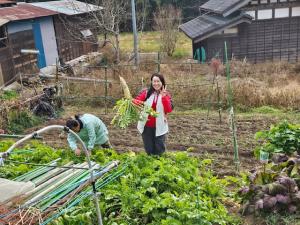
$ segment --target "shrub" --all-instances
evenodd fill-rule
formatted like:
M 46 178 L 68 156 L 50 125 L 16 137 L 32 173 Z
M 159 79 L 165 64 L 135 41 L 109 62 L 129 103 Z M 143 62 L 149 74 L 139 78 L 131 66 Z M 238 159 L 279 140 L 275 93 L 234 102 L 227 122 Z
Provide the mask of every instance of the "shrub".
M 22 134 L 23 133 L 25 129 L 38 125 L 41 121 L 42 119 L 33 115 L 28 111 L 24 110 L 22 111 L 14 110 L 10 112 L 8 116 L 9 125 L 8 126 L 8 130 L 13 133 L 20 134 Z
M 279 125 L 272 126 L 270 130 L 268 131 L 263 131 L 257 132 L 255 136 L 258 140 L 262 141 L 262 145 L 256 148 L 254 153 L 256 157 L 259 157 L 261 151 L 266 152 L 267 152 L 271 155 L 274 153 L 284 153 L 289 155 L 295 152 L 296 151 L 300 152 L 300 125 L 297 125 L 291 124 L 286 121 L 283 122 L 278 124 Z

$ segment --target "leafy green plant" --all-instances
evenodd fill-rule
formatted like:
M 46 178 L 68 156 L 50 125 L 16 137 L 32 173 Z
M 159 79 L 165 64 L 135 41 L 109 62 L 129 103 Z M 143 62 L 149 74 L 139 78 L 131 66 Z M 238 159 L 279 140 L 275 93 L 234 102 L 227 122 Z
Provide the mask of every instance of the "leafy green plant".
M 8 141 L 1 141 L 0 144 L 0 152 L 3 152 L 7 150 L 14 142 L 10 140 L 6 140 Z
M 104 223 L 108 225 L 118 225 L 122 224 L 131 225 L 155 225 L 162 224 L 187 225 L 204 224 L 202 225 L 219 224 L 226 225 L 239 223 L 239 221 L 229 214 L 222 201 L 230 196 L 225 188 L 229 181 L 215 177 L 210 169 L 212 160 L 207 159 L 199 161 L 198 159 L 190 157 L 185 153 L 179 153 L 165 154 L 161 157 L 151 156 L 144 154 L 136 154 L 131 152 L 120 154 L 110 149 L 108 150 L 94 150 L 91 156 L 92 160 L 98 162 L 101 166 L 112 160 L 118 160 L 123 164 L 128 164 L 125 174 L 112 183 L 101 190 L 100 202 Z M 55 159 L 61 158 L 63 164 L 69 161 L 80 162 L 85 161 L 84 157 L 76 157 L 73 152 L 62 149 L 54 149 L 48 146 L 42 144 L 37 141 L 32 141 L 21 149 L 15 149 L 21 154 L 12 154 L 9 159 L 18 161 L 38 163 L 47 163 Z M 91 199 L 86 199 L 53 222 L 52 224 L 96 224 L 96 219 L 95 210 Z M 6 162 L 4 167 L 0 167 L 0 176 L 11 179 L 15 177 L 23 174 L 34 168 L 32 165 L 21 165 L 10 162 Z M 7 148 L 9 144 L 0 142 L 0 146 Z M 32 150 L 27 153 L 24 150 Z
M 255 156 L 259 157 L 261 151 L 267 152 L 271 155 L 274 153 L 284 153 L 289 155 L 295 152 L 296 151 L 300 152 L 300 125 L 297 125 L 291 124 L 286 121 L 285 121 L 275 126 L 272 126 L 270 130 L 266 131 L 261 131 L 256 133 L 255 138 L 262 142 L 261 146 L 257 147 L 254 152 Z
M 14 99 L 18 97 L 18 93 L 16 91 L 12 90 L 10 91 L 4 91 L 0 96 L 0 100 L 9 100 Z
M 129 125 L 137 122 L 137 121 L 146 119 L 149 115 L 156 117 L 157 113 L 150 107 L 146 105 L 138 105 L 132 102 L 132 99 L 126 99 L 122 99 L 117 101 L 117 102 L 113 110 L 117 113 L 116 114 L 113 119 L 111 123 L 114 125 L 124 129 L 125 128 L 129 126 Z
M 69 212 L 63 215 L 57 219 L 51 222 L 50 225 L 75 225 L 92 224 L 96 224 L 95 217 L 96 219 L 95 210 L 90 210 L 94 208 L 90 201 L 85 201 L 81 203 L 80 204 Z
M 121 177 L 120 181 L 107 187 L 103 192 L 106 203 L 104 207 L 105 219 L 108 224 L 173 224 L 184 224 L 188 225 L 197 224 L 230 224 L 235 223 L 233 219 L 228 213 L 221 201 L 225 196 L 224 181 L 213 176 L 211 171 L 207 170 L 205 166 L 198 168 L 199 162 L 195 159 L 189 157 L 184 153 L 168 154 L 159 158 L 148 156 L 141 154 L 133 158 L 128 169 L 128 173 Z
M 142 102 L 135 102 L 132 97 L 130 91 L 126 82 L 123 77 L 120 77 L 120 83 L 122 87 L 124 94 L 124 98 L 121 99 L 117 101 L 116 105 L 114 106 L 113 110 L 116 114 L 111 122 L 114 125 L 124 129 L 125 128 L 129 126 L 131 124 L 135 123 L 140 120 L 146 120 L 148 116 L 149 115 L 154 117 L 158 117 L 158 113 L 154 110 L 153 111 L 152 107 L 147 105 Z

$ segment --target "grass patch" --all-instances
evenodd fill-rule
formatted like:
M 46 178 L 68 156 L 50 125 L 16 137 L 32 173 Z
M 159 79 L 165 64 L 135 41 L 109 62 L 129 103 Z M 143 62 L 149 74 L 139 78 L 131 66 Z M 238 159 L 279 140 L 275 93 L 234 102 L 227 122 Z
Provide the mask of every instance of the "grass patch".
M 11 133 L 17 134 L 21 134 L 23 133 L 25 129 L 30 128 L 39 124 L 43 121 L 43 119 L 39 117 L 33 115 L 28 111 L 20 111 L 14 110 L 9 113 L 9 124 L 8 128 Z
M 260 107 L 252 109 L 252 112 L 257 113 L 268 114 L 270 114 L 277 113 L 275 114 L 282 113 L 282 110 L 269 106 L 263 106 L 261 107 Z
M 159 32 L 155 31 L 152 31 L 148 32 L 143 32 L 138 34 L 139 42 L 139 51 L 147 53 L 152 52 L 159 52 L 160 50 L 160 41 Z M 180 32 L 179 37 L 173 57 L 175 58 L 179 58 L 191 56 L 192 52 L 192 44 L 191 40 L 182 33 L 181 34 Z M 133 34 L 131 33 L 122 33 L 120 37 L 120 41 L 121 51 L 124 52 L 132 52 L 133 50 Z
M 10 91 L 4 91 L 0 96 L 0 100 L 9 100 L 14 99 L 18 97 L 18 93 L 16 91 L 12 90 Z

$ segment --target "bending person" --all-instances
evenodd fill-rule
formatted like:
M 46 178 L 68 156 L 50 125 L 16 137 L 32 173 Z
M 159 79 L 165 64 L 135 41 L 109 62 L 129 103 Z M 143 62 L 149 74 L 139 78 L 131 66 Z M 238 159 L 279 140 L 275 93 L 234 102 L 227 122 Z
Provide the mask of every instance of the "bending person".
M 108 132 L 107 128 L 103 122 L 97 117 L 91 114 L 87 114 L 79 115 L 75 115 L 75 119 L 70 119 L 66 121 L 66 126 L 78 134 L 85 144 L 88 150 L 91 151 L 94 147 L 98 145 L 99 147 L 106 148 L 112 148 L 112 147 L 109 141 Z M 80 155 L 81 153 L 81 149 L 77 147 L 76 139 L 74 135 L 70 133 L 69 133 L 67 138 L 70 148 L 74 151 L 76 155 Z

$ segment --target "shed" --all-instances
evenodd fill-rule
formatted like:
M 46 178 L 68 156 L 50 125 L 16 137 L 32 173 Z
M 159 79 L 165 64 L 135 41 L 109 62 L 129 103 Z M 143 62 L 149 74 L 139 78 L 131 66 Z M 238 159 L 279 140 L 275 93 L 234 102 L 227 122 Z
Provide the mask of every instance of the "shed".
M 259 62 L 284 60 L 292 62 L 299 61 L 300 55 L 300 0 L 228 0 L 224 1 L 220 0 L 210 0 L 200 6 L 200 12 L 198 17 L 179 26 L 179 29 L 185 33 L 192 41 L 194 55 L 197 49 L 205 49 L 207 59 L 214 57 L 219 57 L 224 60 L 224 42 L 226 41 L 228 48 L 228 56 L 240 59 L 246 59 L 255 63 Z
M 41 68 L 54 63 L 58 57 L 56 41 L 52 16 L 57 14 L 57 12 L 36 7 L 26 3 L 18 3 L 18 4 L 6 7 L 0 7 L 0 38 L 1 42 L 0 49 L 0 86 L 7 84 L 15 80 L 15 76 L 20 72 L 31 71 L 36 63 L 40 69 Z M 22 49 L 38 50 L 39 54 L 37 55 L 21 54 Z
M 83 27 L 78 25 L 80 20 L 87 20 L 90 12 L 103 9 L 102 7 L 78 1 L 74 0 L 63 0 L 59 1 L 50 1 L 44 2 L 30 3 L 30 4 L 41 8 L 50 10 L 54 11 L 58 13 L 58 15 L 54 17 L 54 25 L 56 34 L 59 56 L 63 61 L 68 61 L 85 54 L 98 50 L 98 41 L 97 37 L 93 32 L 93 27 L 90 27 L 88 23 L 84 23 Z

